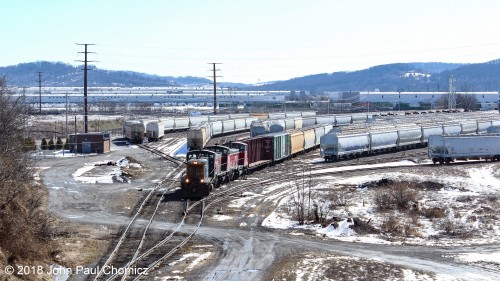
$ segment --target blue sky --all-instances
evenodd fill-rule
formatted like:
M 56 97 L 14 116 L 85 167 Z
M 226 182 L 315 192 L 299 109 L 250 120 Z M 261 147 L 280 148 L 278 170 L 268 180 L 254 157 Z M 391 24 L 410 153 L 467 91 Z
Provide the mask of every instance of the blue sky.
M 79 53 L 84 48 L 74 43 L 93 43 L 89 50 L 97 53 L 88 56 L 99 68 L 115 70 L 129 70 L 161 75 L 184 76 L 188 75 L 204 77 L 210 75 L 208 62 L 219 62 L 221 81 L 252 83 L 287 79 L 311 74 L 358 70 L 381 64 L 401 62 L 451 62 L 466 63 L 483 62 L 500 58 L 500 0 L 422 0 L 418 1 L 392 0 L 255 0 L 251 1 L 225 0 L 142 0 L 69 1 L 57 0 L 2 0 L 0 32 L 3 38 L 0 48 L 0 66 L 43 60 L 75 64 L 84 57 Z

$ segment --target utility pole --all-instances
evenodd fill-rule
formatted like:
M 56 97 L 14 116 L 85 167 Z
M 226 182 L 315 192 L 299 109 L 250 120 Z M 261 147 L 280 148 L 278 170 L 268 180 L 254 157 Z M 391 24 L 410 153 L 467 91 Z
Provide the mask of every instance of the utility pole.
M 41 90 L 41 84 L 42 82 L 41 77 L 43 76 L 42 73 L 44 72 L 36 72 L 38 73 L 38 77 L 39 93 L 39 114 L 42 114 L 42 108 L 41 110 L 42 105 Z
M 84 109 L 84 133 L 88 133 L 88 108 L 87 87 L 87 74 L 88 68 L 87 66 L 88 62 L 94 62 L 92 61 L 88 61 L 87 56 L 88 53 L 95 53 L 93 52 L 88 52 L 87 50 L 87 46 L 92 45 L 96 45 L 94 44 L 82 44 L 76 43 L 76 45 L 83 45 L 84 47 L 84 52 L 77 52 L 80 53 L 84 53 L 84 60 L 78 60 L 76 61 L 84 62 Z
M 214 101 L 214 115 L 218 114 L 217 113 L 217 107 L 216 90 L 216 78 L 218 77 L 222 77 L 216 75 L 216 71 L 218 71 L 221 69 L 216 69 L 216 64 L 222 64 L 220 63 L 207 63 L 213 65 L 213 70 L 212 68 L 213 74 L 213 83 Z
M 451 75 L 449 78 L 449 88 L 448 105 L 448 109 L 456 109 L 456 99 L 455 82 L 455 78 Z

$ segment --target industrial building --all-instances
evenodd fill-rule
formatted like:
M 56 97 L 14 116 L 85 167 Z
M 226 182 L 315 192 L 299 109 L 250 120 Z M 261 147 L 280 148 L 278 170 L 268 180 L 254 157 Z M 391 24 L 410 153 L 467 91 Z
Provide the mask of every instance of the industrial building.
M 76 153 L 82 153 L 86 154 L 91 153 L 96 153 L 100 154 L 110 152 L 110 139 L 109 134 L 105 133 L 78 133 L 76 134 L 70 134 L 70 140 L 71 152 Z

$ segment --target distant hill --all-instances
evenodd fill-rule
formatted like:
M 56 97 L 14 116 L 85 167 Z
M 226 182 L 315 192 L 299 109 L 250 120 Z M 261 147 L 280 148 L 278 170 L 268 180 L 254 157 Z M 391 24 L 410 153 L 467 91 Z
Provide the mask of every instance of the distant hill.
M 500 59 L 486 63 L 469 64 L 435 63 L 400 63 L 375 66 L 361 71 L 327 73 L 305 76 L 248 88 L 254 90 L 307 90 L 315 92 L 330 91 L 402 91 L 448 91 L 448 79 L 452 74 L 456 80 L 455 85 L 456 91 L 500 91 Z
M 427 63 L 402 63 L 381 65 L 358 71 L 316 74 L 283 81 L 272 82 L 256 86 L 252 86 L 239 83 L 221 83 L 220 86 L 235 87 L 250 90 L 303 90 L 315 92 L 334 91 L 448 91 L 448 79 L 452 74 L 456 80 L 455 86 L 457 91 L 500 91 L 500 59 L 491 62 L 474 64 L 462 64 L 431 62 Z M 19 64 L 14 66 L 0 67 L 0 76 L 6 76 L 9 86 L 38 86 L 36 72 L 43 71 L 42 86 L 62 86 L 79 87 L 83 86 L 83 73 L 82 68 L 59 62 L 41 62 Z M 96 69 L 89 71 L 89 86 L 100 87 L 118 86 L 123 87 L 152 87 L 185 85 L 190 86 L 206 86 L 212 83 L 211 79 L 190 76 L 184 77 L 161 76 L 129 71 L 115 71 Z
M 52 62 L 40 61 L 42 62 L 24 63 L 13 66 L 0 67 L 0 75 L 6 77 L 9 86 L 38 86 L 37 77 L 37 71 L 43 72 L 42 83 L 43 86 L 74 86 L 79 87 L 83 86 L 83 73 L 82 68 L 59 62 Z M 116 71 L 104 70 L 93 67 L 88 67 L 94 69 L 88 72 L 88 76 L 89 86 L 96 87 L 102 86 L 145 87 L 175 86 L 178 85 L 191 85 L 195 86 L 202 85 L 207 85 L 211 83 L 210 79 L 189 76 L 183 77 L 161 76 L 141 73 L 130 71 Z

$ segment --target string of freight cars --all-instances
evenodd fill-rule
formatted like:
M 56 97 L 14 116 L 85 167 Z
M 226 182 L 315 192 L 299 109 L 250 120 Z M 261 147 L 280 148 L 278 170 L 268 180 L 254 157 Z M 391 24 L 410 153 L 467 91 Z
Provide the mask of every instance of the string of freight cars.
M 129 120 L 124 123 L 124 135 L 131 143 L 142 143 L 144 139 L 155 140 L 161 139 L 165 133 L 169 132 L 186 130 L 199 125 L 204 122 L 214 122 L 226 120 L 245 119 L 245 129 L 248 129 L 252 121 L 274 119 L 289 117 L 312 116 L 316 114 L 315 112 L 288 112 L 284 113 L 266 113 L 236 114 L 207 116 L 180 116 L 155 119 Z
M 359 131 L 349 130 L 349 126 L 336 128 L 331 124 L 323 124 L 300 129 L 261 135 L 234 142 L 228 142 L 221 146 L 214 146 L 188 151 L 186 159 L 187 163 L 185 176 L 181 180 L 182 195 L 189 198 L 206 196 L 221 183 L 236 179 L 239 175 L 250 173 L 254 170 L 283 161 L 321 146 L 321 154 L 327 161 L 345 158 L 356 157 L 373 153 L 401 150 L 426 145 L 429 135 L 448 133 L 484 132 L 489 127 L 500 123 L 500 119 L 497 113 L 496 115 L 485 115 L 473 120 L 468 115 L 463 123 L 451 124 L 429 124 L 429 118 L 421 125 L 411 124 L 404 126 L 399 125 L 390 127 L 385 126 L 380 131 L 369 124 L 353 126 Z M 340 128 L 347 128 L 344 133 L 338 130 Z M 434 118 L 434 122 L 439 122 L 440 118 Z M 457 119 L 458 115 L 454 115 L 451 119 Z M 368 130 L 363 133 L 358 130 Z M 484 120 L 490 118 L 493 120 Z

